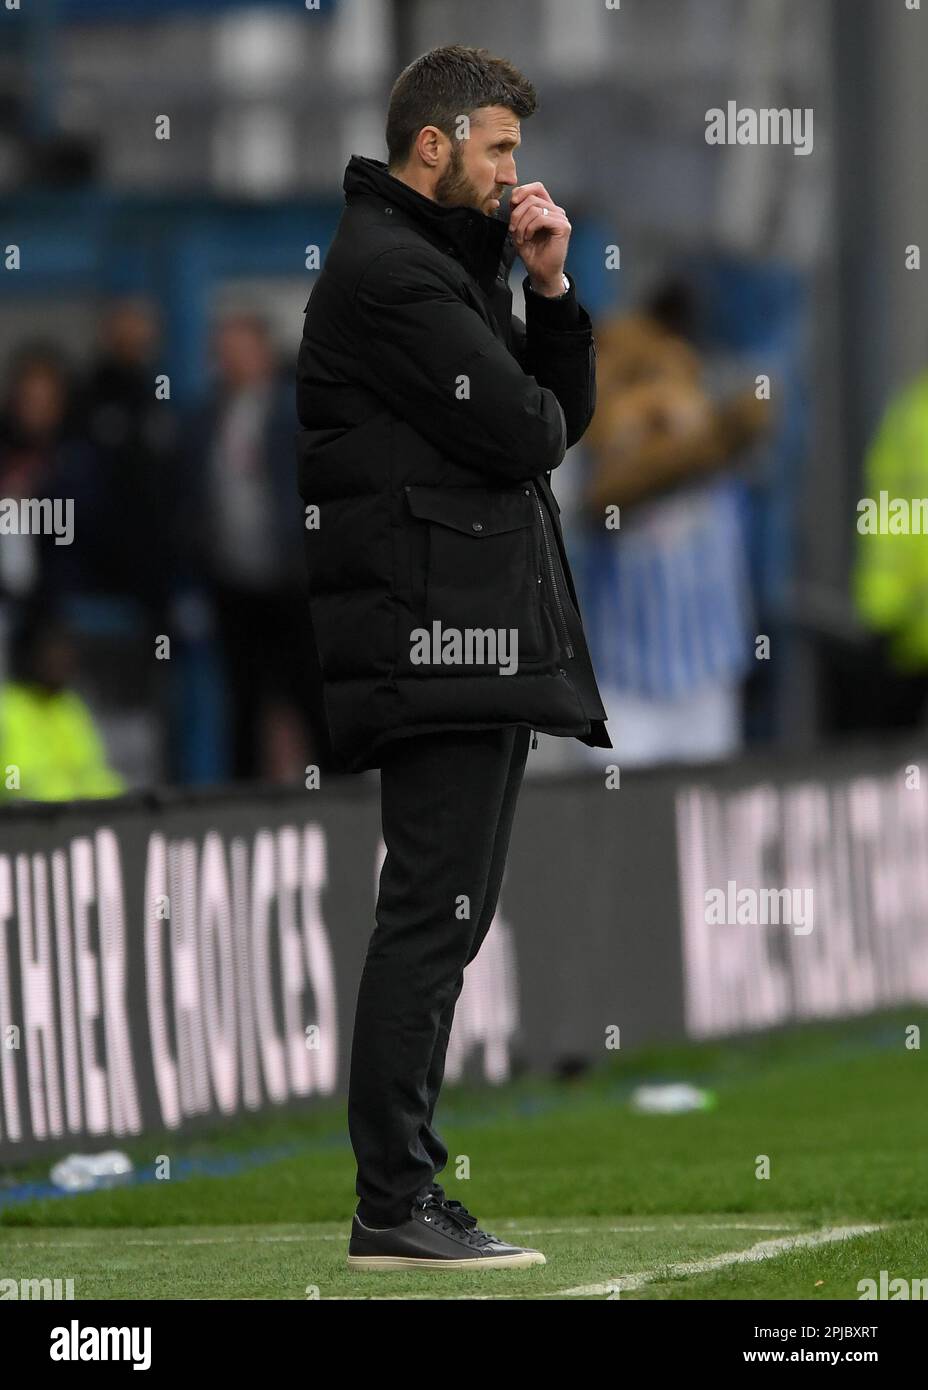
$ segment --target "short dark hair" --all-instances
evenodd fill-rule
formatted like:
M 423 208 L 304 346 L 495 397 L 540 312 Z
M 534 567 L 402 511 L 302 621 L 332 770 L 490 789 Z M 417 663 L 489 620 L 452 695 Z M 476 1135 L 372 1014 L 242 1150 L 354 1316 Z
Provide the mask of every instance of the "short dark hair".
M 403 165 L 420 130 L 427 125 L 434 125 L 450 138 L 454 137 L 457 118 L 483 107 L 500 105 L 509 109 L 520 118 L 527 118 L 537 109 L 537 97 L 533 85 L 508 60 L 491 55 L 488 49 L 451 45 L 434 49 L 422 55 L 404 69 L 396 81 L 391 92 L 386 128 L 389 169 Z

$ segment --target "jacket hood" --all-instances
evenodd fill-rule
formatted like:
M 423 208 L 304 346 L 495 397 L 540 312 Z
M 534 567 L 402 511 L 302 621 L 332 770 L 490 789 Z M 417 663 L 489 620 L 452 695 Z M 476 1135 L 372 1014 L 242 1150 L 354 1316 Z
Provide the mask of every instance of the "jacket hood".
M 352 154 L 345 171 L 343 186 L 347 204 L 366 196 L 382 199 L 427 235 L 440 249 L 449 250 L 466 266 L 485 289 L 490 289 L 500 270 L 506 276 L 518 252 L 508 232 L 509 209 L 500 209 L 501 216 L 486 215 L 477 209 L 461 206 L 449 207 L 437 203 L 390 174 L 384 161 Z

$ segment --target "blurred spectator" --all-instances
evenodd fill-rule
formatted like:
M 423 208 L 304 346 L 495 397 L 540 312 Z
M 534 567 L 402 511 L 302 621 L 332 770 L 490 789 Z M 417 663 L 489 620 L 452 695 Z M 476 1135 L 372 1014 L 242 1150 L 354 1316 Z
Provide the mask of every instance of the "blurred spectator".
M 7 391 L 0 416 L 0 498 L 14 500 L 55 496 L 58 476 L 67 469 L 67 455 L 75 449 L 68 373 L 63 356 L 54 346 L 42 343 L 25 344 L 14 354 L 9 370 Z M 12 528 L 0 537 L 0 600 L 24 598 L 49 579 L 46 564 L 56 560 L 55 547 L 46 545 L 46 538 L 32 534 L 19 534 Z
M 296 492 L 294 442 L 296 428 L 291 379 L 277 374 L 269 329 L 259 317 L 239 312 L 220 321 L 215 338 L 217 380 L 213 396 L 197 412 L 186 432 L 188 492 L 184 500 L 185 579 L 206 588 L 213 604 L 224 671 L 224 691 L 231 723 L 231 767 L 234 777 L 301 778 L 308 761 L 328 769 L 332 760 L 319 703 L 320 680 L 310 633 L 300 503 Z
M 599 406 L 585 440 L 593 461 L 584 498 L 590 525 L 587 599 L 597 671 L 601 673 L 614 747 L 608 760 L 626 766 L 720 758 L 735 753 L 741 744 L 741 685 L 752 664 L 752 609 L 745 548 L 736 487 L 718 476 L 763 429 L 768 407 L 749 390 L 728 401 L 714 402 L 705 384 L 703 365 L 689 341 L 691 311 L 685 287 L 668 283 L 643 312 L 608 322 L 597 333 Z
M 96 552 L 92 583 L 94 593 L 135 599 L 155 618 L 162 612 L 173 581 L 172 542 L 176 503 L 175 428 L 171 403 L 156 398 L 157 352 L 161 329 L 154 308 L 143 299 L 128 298 L 116 302 L 106 310 L 101 323 L 99 353 L 86 378 L 79 402 L 80 431 L 93 450 L 97 472 L 96 513 L 91 524 Z
M 115 796 L 126 790 L 123 779 L 109 767 L 89 709 L 80 696 L 68 686 L 76 671 L 76 650 L 66 628 L 47 609 L 39 612 L 30 607 L 21 614 L 11 651 L 11 678 L 0 685 L 0 800 L 54 801 Z
M 866 727 L 910 727 L 924 720 L 928 698 L 928 540 L 917 523 L 918 511 L 911 509 L 908 525 L 886 524 L 893 499 L 903 499 L 907 510 L 915 499 L 928 498 L 928 372 L 923 373 L 891 399 L 866 457 L 863 482 L 865 495 L 885 517 L 872 532 L 858 523 L 856 562 L 852 581 L 855 604 L 862 623 L 880 638 L 868 658 L 875 675 L 863 721 Z M 885 508 L 880 507 L 881 493 L 885 494 Z
M 87 582 L 94 555 L 92 532 L 96 480 L 91 449 L 77 437 L 70 373 L 63 356 L 53 345 L 38 342 L 24 344 L 13 354 L 0 421 L 0 496 L 9 512 L 0 535 L 0 680 L 6 675 L 11 633 L 18 623 L 21 605 L 36 599 L 51 602 L 80 588 Z M 28 516 L 18 510 L 20 502 L 35 500 L 44 509 Z M 60 536 L 53 532 L 58 520 L 65 523 Z M 57 501 L 61 507 L 57 520 L 52 509 Z

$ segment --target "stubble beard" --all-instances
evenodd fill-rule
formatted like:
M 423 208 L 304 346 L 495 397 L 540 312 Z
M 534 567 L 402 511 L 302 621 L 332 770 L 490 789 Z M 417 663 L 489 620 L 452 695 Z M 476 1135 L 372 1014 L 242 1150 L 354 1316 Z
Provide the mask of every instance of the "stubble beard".
M 484 203 L 473 183 L 464 170 L 463 154 L 459 142 L 454 142 L 451 147 L 451 157 L 448 167 L 439 179 L 435 189 L 435 201 L 444 206 L 466 206 L 484 212 Z

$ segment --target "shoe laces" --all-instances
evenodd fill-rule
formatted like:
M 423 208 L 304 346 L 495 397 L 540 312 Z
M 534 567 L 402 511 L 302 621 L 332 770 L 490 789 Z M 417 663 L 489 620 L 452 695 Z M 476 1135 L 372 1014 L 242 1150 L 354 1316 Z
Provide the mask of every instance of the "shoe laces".
M 469 1243 L 480 1246 L 497 1239 L 494 1236 L 480 1229 L 474 1216 L 456 1199 L 439 1200 L 431 1195 L 425 1199 L 420 1199 L 418 1203 L 420 1210 L 427 1212 L 436 1228 L 455 1233 L 463 1233 Z
M 472 1215 L 464 1205 L 456 1199 L 446 1198 L 441 1201 L 441 1205 L 448 1211 L 453 1212 L 455 1216 L 468 1223 L 471 1228 L 477 1228 L 478 1223 L 476 1217 Z

